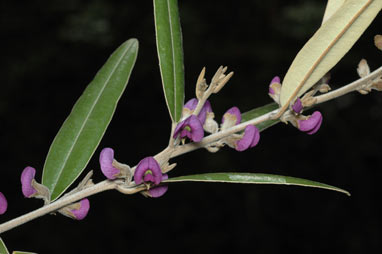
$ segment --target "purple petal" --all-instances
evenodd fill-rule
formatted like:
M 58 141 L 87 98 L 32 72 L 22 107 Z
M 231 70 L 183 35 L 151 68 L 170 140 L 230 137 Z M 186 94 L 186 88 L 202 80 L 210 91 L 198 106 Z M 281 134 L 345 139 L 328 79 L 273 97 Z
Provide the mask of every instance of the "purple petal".
M 271 80 L 270 84 L 275 83 L 281 83 L 280 80 L 281 79 L 277 76 L 276 76 Z
M 250 146 L 251 148 L 257 145 L 260 139 L 260 132 L 256 126 L 254 126 L 255 128 L 255 133 L 254 137 Z
M 319 122 L 317 124 L 311 131 L 307 132 L 307 134 L 311 135 L 317 132 L 319 129 L 323 120 L 323 117 L 321 117 Z
M 239 151 L 243 151 L 249 148 L 251 145 L 255 137 L 256 131 L 256 127 L 253 125 L 247 125 L 245 129 L 244 135 L 241 139 L 236 142 L 236 150 Z
M 193 98 L 188 101 L 187 102 L 184 106 L 184 108 L 187 108 L 192 111 L 197 107 L 198 101 L 196 98 Z
M 99 159 L 101 170 L 105 176 L 109 179 L 115 179 L 116 177 L 120 172 L 120 170 L 116 168 L 112 165 L 114 158 L 114 150 L 111 148 L 105 148 L 101 151 Z
M 188 125 L 191 129 L 191 137 L 190 139 L 194 142 L 199 142 L 203 139 L 204 135 L 204 132 L 203 125 L 200 121 L 199 118 L 193 115 L 188 118 Z
M 80 200 L 80 208 L 78 209 L 72 209 L 71 212 L 77 220 L 81 220 L 85 218 L 88 213 L 88 212 L 90 208 L 90 203 L 88 199 L 87 198 Z
M 313 130 L 316 126 L 320 124 L 320 118 L 322 121 L 322 116 L 320 112 L 319 111 L 315 111 L 308 119 L 304 120 L 298 120 L 299 131 L 300 130 L 305 132 L 309 132 Z
M 207 114 L 208 113 L 212 112 L 212 108 L 210 103 L 207 99 L 204 104 L 202 109 L 198 115 L 198 117 L 200 121 L 202 124 L 203 126 L 206 120 Z
M 32 187 L 32 180 L 34 179 L 36 171 L 33 167 L 27 166 L 23 171 L 21 175 L 22 192 L 24 196 L 28 198 L 30 197 L 38 191 Z
M 275 93 L 272 87 L 270 85 L 269 88 L 269 94 L 270 94 L 274 95 Z
M 188 118 L 184 120 L 177 124 L 176 129 L 175 127 L 173 138 L 177 138 L 181 133 L 186 124 L 186 121 Z M 181 138 L 183 138 L 182 136 Z
M 162 173 L 159 165 L 157 161 L 152 157 L 146 157 L 140 161 L 135 171 L 134 176 L 134 180 L 136 184 L 141 184 L 144 180 L 146 183 L 146 179 L 151 182 L 155 184 L 159 184 L 161 182 L 162 178 Z M 149 176 L 145 175 L 146 171 L 147 171 L 150 170 L 152 176 Z
M 301 102 L 300 98 L 297 98 L 297 99 L 293 105 L 292 107 L 293 111 L 295 111 L 297 113 L 301 113 L 303 108 L 302 102 Z
M 148 192 L 151 197 L 156 198 L 157 198 L 163 195 L 167 192 L 168 188 L 168 185 L 162 185 L 155 187 L 151 188 Z M 168 179 L 168 175 L 163 173 L 162 180 L 166 180 Z
M 0 215 L 4 214 L 7 210 L 8 205 L 7 200 L 3 194 L 4 193 L 0 192 Z
M 235 125 L 239 124 L 241 121 L 241 113 L 238 107 L 234 106 L 225 112 L 222 119 L 222 123 L 224 123 L 224 121 L 235 121 Z

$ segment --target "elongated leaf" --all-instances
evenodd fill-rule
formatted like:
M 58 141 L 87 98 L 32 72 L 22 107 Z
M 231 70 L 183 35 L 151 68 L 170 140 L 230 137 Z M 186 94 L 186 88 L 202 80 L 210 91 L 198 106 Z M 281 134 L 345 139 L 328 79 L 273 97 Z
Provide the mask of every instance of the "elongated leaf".
M 247 121 L 258 117 L 268 113 L 278 108 L 279 107 L 278 104 L 274 103 L 272 103 L 253 109 L 242 114 L 242 118 L 241 122 Z M 269 121 L 265 121 L 255 126 L 260 130 L 258 131 L 262 131 L 280 122 L 279 120 L 267 120 Z
M 61 127 L 51 146 L 46 159 L 43 172 L 42 183 L 48 187 L 51 193 L 51 199 L 52 201 L 59 197 L 73 182 L 81 173 L 86 166 L 98 145 L 106 130 L 110 122 L 118 102 L 126 86 L 137 57 L 138 47 L 138 41 L 135 39 L 130 39 L 121 45 L 110 57 L 105 64 L 100 70 L 73 107 L 72 111 Z
M 0 254 L 9 254 L 8 250 L 5 244 L 1 238 L 0 239 Z
M 288 106 L 292 99 L 304 93 L 310 88 L 332 68 L 350 49 L 376 16 L 382 7 L 382 0 L 346 0 L 344 4 L 325 22 L 299 52 L 290 67 L 283 81 L 280 98 L 280 102 L 284 110 Z
M 291 185 L 309 187 L 325 189 L 344 193 L 350 197 L 350 193 L 345 190 L 329 185 L 314 181 L 298 178 L 288 176 L 274 175 L 270 174 L 246 173 L 206 173 L 204 174 L 190 175 L 171 178 L 162 182 L 169 182 L 167 183 L 176 182 L 212 182 L 231 183 L 254 184 L 270 184 L 287 185 Z
M 36 253 L 29 252 L 19 251 L 13 251 L 12 254 L 38 254 Z
M 165 97 L 170 116 L 173 122 L 177 122 L 180 120 L 184 101 L 184 71 L 183 56 L 182 37 L 177 0 L 154 0 L 154 12 L 157 50 L 159 59 L 160 70 Z
M 339 9 L 343 4 L 346 0 L 328 0 L 328 1 L 323 18 L 322 24 L 323 24 Z

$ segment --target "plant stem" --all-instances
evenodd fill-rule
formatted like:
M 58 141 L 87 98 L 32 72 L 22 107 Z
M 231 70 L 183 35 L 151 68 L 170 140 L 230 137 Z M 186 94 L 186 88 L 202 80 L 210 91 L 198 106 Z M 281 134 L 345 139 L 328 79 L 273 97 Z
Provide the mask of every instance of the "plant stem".
M 11 229 L 44 215 L 56 211 L 65 206 L 82 199 L 89 196 L 93 195 L 97 193 L 116 188 L 116 183 L 106 180 L 99 183 L 67 196 L 61 198 L 54 202 L 44 206 L 38 209 L 16 218 L 0 225 L 0 234 Z
M 115 189 L 125 194 L 133 194 L 146 189 L 145 185 L 125 186 L 123 181 L 119 180 L 114 181 L 104 180 L 104 181 L 69 195 L 62 197 L 54 202 L 26 214 L 4 223 L 0 225 L 0 234 L 11 229 L 44 215 L 59 210 L 59 209 L 89 196 L 108 190 Z M 167 160 L 209 145 L 221 139 L 230 135 L 244 130 L 247 125 L 255 125 L 271 119 L 279 110 L 278 108 L 263 115 L 245 122 L 241 123 L 230 128 L 210 135 L 204 138 L 199 143 L 191 143 L 174 147 L 171 143 L 174 141 L 171 137 L 169 146 L 155 156 L 155 157 L 161 164 L 166 162 Z M 315 105 L 334 99 L 356 90 L 368 83 L 372 80 L 382 76 L 382 66 L 365 77 L 357 80 L 345 86 L 322 95 L 316 96 L 316 101 Z M 198 106 L 201 108 L 205 102 L 205 98 Z M 175 125 L 172 125 L 172 133 Z M 131 169 L 134 170 L 135 166 Z

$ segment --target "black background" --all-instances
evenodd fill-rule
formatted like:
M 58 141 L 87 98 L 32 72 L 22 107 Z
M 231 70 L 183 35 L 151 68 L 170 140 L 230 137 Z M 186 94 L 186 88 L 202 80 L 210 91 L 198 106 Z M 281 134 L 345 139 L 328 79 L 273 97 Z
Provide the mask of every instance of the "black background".
M 318 106 L 325 119 L 318 134 L 309 136 L 288 125 L 279 124 L 263 132 L 258 147 L 241 153 L 225 148 L 214 155 L 202 150 L 187 154 L 173 160 L 179 164 L 170 176 L 208 172 L 241 171 L 280 174 L 320 181 L 346 189 L 352 193 L 351 197 L 330 191 L 298 187 L 188 183 L 171 185 L 166 195 L 158 199 L 147 199 L 140 195 L 125 196 L 112 190 L 90 197 L 91 208 L 85 221 L 74 221 L 59 215 L 42 217 L 1 235 L 10 250 L 26 250 L 41 253 L 128 253 L 163 251 L 176 251 L 184 253 L 235 251 L 249 250 L 254 253 L 362 253 L 380 250 L 382 246 L 382 224 L 380 204 L 382 94 L 375 92 L 365 96 L 355 93 Z M 104 180 L 98 165 L 98 154 L 103 147 L 114 147 L 117 160 L 133 165 L 146 156 L 156 154 L 167 145 L 170 122 L 162 91 L 155 43 L 152 1 L 116 1 L 35 0 L 31 1 L 5 1 L 1 2 L 0 135 L 1 147 L 0 190 L 8 198 L 8 212 L 0 217 L 0 223 L 41 207 L 41 200 L 23 199 L 19 179 L 22 169 L 28 165 L 35 166 L 40 178 L 45 157 L 55 135 L 81 93 L 114 49 L 130 37 L 138 38 L 140 45 L 138 58 L 129 83 L 111 123 L 87 170 L 95 169 L 94 182 Z M 181 1 L 180 7 L 183 35 L 186 81 L 186 99 L 192 98 L 196 79 L 202 67 L 206 66 L 209 80 L 220 65 L 226 65 L 236 73 L 227 86 L 210 100 L 218 120 L 227 109 L 235 105 L 243 112 L 270 102 L 267 94 L 269 81 L 276 75 L 283 77 L 297 52 L 320 25 L 326 1 L 295 1 L 269 0 L 265 1 Z M 331 87 L 335 88 L 357 79 L 356 67 L 361 58 L 366 58 L 372 70 L 381 65 L 382 53 L 373 46 L 373 36 L 380 32 L 381 16 L 379 16 L 347 55 L 332 71 Z

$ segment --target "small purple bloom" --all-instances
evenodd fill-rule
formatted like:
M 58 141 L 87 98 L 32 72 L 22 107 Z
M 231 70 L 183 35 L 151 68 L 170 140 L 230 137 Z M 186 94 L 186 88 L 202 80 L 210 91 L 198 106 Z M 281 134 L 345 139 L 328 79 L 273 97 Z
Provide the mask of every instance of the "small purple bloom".
M 307 118 L 309 119 L 303 120 L 298 120 L 298 129 L 302 131 L 307 133 L 307 134 L 311 135 L 317 132 L 319 129 L 321 125 L 323 119 L 322 115 L 319 111 L 315 111 L 312 115 Z
M 184 108 L 186 108 L 190 110 L 191 111 L 192 111 L 196 108 L 198 103 L 198 99 L 194 98 L 190 99 L 189 102 L 188 100 L 184 106 Z
M 249 125 L 245 127 L 244 135 L 241 139 L 236 142 L 235 149 L 238 151 L 243 151 L 253 147 L 257 145 L 259 141 L 260 137 L 260 133 L 257 127 L 253 125 Z
M 275 92 L 271 86 L 269 86 L 269 94 L 274 95 L 275 93 Z
M 222 130 L 229 128 L 240 123 L 241 121 L 241 113 L 239 109 L 239 108 L 234 106 L 225 112 L 222 119 Z
M 79 203 L 79 208 L 77 209 L 71 209 L 70 211 L 75 219 L 80 220 L 84 219 L 88 213 L 88 212 L 90 208 L 90 203 L 88 199 L 86 198 L 84 199 L 82 199 Z
M 7 200 L 3 194 L 4 193 L 0 192 L 0 215 L 4 214 L 7 210 L 8 205 Z
M 275 76 L 271 81 L 269 85 L 269 95 L 275 102 L 279 104 L 279 98 L 281 90 L 281 86 L 280 79 L 278 76 Z
M 277 83 L 282 83 L 280 81 L 280 77 L 279 76 L 275 76 L 271 81 L 270 84 Z
M 297 99 L 293 105 L 292 108 L 294 112 L 298 114 L 302 112 L 303 108 L 302 102 L 301 102 L 300 98 L 297 98 Z
M 162 178 L 162 172 L 160 166 L 156 160 L 152 157 L 147 157 L 143 159 L 142 159 L 137 166 L 137 167 L 134 174 L 134 180 L 136 184 L 140 184 L 144 182 L 151 182 L 157 185 L 161 182 Z
M 120 170 L 116 168 L 113 166 L 114 156 L 114 150 L 111 148 L 105 148 L 101 151 L 99 159 L 101 170 L 105 176 L 109 179 L 114 179 L 120 174 Z
M 192 115 L 198 104 L 198 100 L 199 99 L 193 98 L 186 102 L 186 103 L 183 108 L 183 118 L 187 117 L 191 115 Z M 200 112 L 199 111 L 198 117 L 203 126 L 204 122 L 205 123 L 207 115 L 207 113 L 212 112 L 212 108 L 210 103 L 207 99 L 204 104 Z
M 177 138 L 179 135 L 183 140 L 183 138 L 188 137 L 191 141 L 195 142 L 199 142 L 203 139 L 204 135 L 203 125 L 199 119 L 199 118 L 194 115 L 192 115 L 187 118 L 179 123 L 178 124 L 175 129 L 174 132 L 173 138 Z
M 22 192 L 25 197 L 29 198 L 37 192 L 37 190 L 32 186 L 32 182 L 34 179 L 36 171 L 33 167 L 27 166 L 23 171 L 21 175 Z
M 166 193 L 168 189 L 168 186 L 166 185 L 161 185 L 154 187 L 149 189 L 151 190 L 148 190 L 148 195 L 153 198 L 157 198 L 160 197 Z M 163 174 L 162 177 L 162 181 L 168 179 L 168 175 L 167 174 Z

